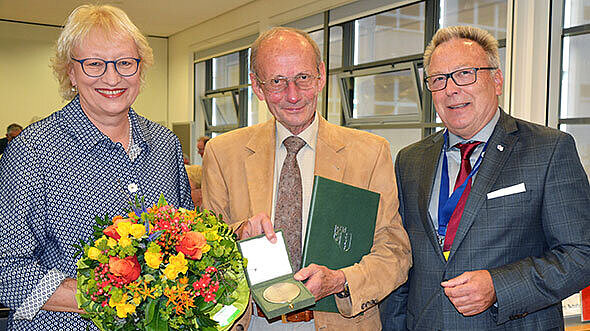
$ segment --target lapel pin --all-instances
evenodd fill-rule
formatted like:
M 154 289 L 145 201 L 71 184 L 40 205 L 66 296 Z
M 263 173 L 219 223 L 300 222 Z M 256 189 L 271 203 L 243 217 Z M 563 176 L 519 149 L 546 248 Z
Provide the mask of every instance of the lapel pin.
M 502 145 L 499 144 L 498 143 L 497 148 L 501 153 L 504 149 L 504 147 Z

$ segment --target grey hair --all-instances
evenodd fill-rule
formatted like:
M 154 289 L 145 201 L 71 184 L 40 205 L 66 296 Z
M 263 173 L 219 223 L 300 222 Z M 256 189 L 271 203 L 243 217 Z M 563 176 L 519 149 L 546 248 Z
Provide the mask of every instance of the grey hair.
M 490 66 L 498 68 L 500 67 L 500 61 L 498 51 L 498 41 L 487 31 L 476 27 L 468 26 L 450 26 L 438 30 L 425 50 L 424 55 L 424 68 L 426 73 L 428 73 L 430 63 L 432 54 L 438 46 L 448 41 L 455 39 L 469 39 L 479 44 L 486 53 L 488 62 Z

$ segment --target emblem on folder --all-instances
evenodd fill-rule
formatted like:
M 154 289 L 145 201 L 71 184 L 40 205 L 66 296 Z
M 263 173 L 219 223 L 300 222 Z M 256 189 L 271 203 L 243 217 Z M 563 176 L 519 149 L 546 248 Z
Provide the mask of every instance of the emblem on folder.
M 346 252 L 350 250 L 352 242 L 352 233 L 348 233 L 348 228 L 345 226 L 341 226 L 335 223 L 334 227 L 333 238 L 337 246 L 342 250 Z

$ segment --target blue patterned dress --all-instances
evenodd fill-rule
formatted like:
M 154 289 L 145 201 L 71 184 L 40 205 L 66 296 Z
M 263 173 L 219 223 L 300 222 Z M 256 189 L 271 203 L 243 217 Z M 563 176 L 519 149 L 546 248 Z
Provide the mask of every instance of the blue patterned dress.
M 138 115 L 130 108 L 129 115 L 132 132 L 132 145 L 128 154 L 120 143 L 114 143 L 94 126 L 83 112 L 77 96 L 61 110 L 30 126 L 14 139 L 0 161 L 0 302 L 11 309 L 8 328 L 12 330 L 77 330 L 96 329 L 92 324 L 75 313 L 50 312 L 39 309 L 66 277 L 75 278 L 76 270 L 73 245 L 81 239 L 87 240 L 91 236 L 95 215 L 112 215 L 123 214 L 132 191 L 145 198 L 147 206 L 156 203 L 161 192 L 172 205 L 188 208 L 193 208 L 188 179 L 184 168 L 180 143 L 171 131 Z

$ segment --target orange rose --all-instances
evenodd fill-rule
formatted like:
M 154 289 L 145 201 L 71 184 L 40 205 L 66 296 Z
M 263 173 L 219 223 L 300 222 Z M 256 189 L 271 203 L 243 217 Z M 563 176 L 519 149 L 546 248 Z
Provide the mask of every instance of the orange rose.
M 121 236 L 120 235 L 117 231 L 117 224 L 122 221 L 128 221 L 127 219 L 123 219 L 123 217 L 119 215 L 118 215 L 112 218 L 112 220 L 113 224 L 104 229 L 103 232 L 106 236 L 110 237 L 116 240 L 119 240 Z
M 207 243 L 205 236 L 199 232 L 191 231 L 186 233 L 181 237 L 176 246 L 176 250 L 183 253 L 187 258 L 193 259 L 201 259 L 203 251 L 202 250 Z
M 118 276 L 123 278 L 126 284 L 130 283 L 138 278 L 141 272 L 141 268 L 138 261 L 136 256 L 130 256 L 123 259 L 116 257 L 110 257 L 109 262 L 109 270 L 113 275 Z

